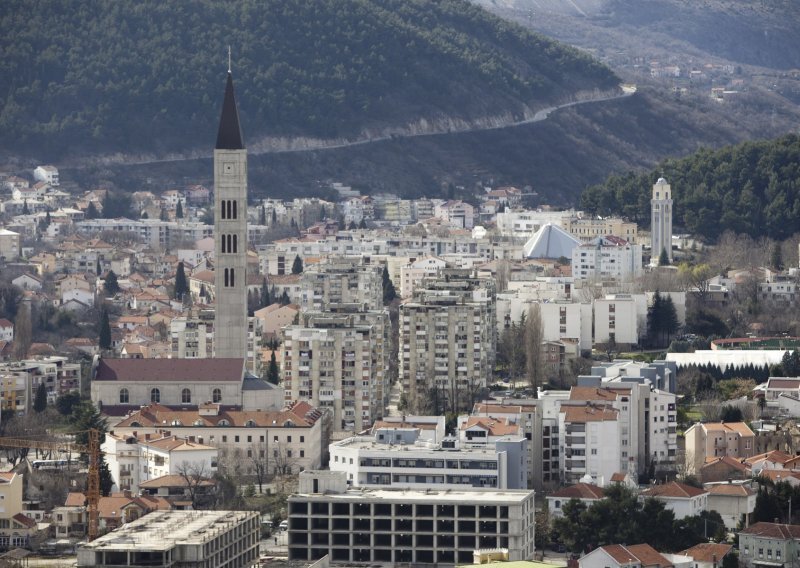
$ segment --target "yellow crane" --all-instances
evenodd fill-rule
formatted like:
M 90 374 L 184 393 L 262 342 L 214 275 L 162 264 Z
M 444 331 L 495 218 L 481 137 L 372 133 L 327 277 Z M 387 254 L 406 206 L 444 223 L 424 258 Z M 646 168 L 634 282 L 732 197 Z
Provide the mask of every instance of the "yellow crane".
M 75 451 L 87 454 L 89 459 L 86 494 L 88 523 L 87 536 L 90 542 L 98 536 L 99 524 L 99 515 L 98 506 L 100 495 L 99 471 L 100 467 L 100 432 L 96 429 L 88 429 L 88 444 L 84 446 L 61 440 L 33 440 L 29 439 L 0 437 L 0 448 L 14 448 L 35 449 L 53 452 L 66 451 L 66 452 Z

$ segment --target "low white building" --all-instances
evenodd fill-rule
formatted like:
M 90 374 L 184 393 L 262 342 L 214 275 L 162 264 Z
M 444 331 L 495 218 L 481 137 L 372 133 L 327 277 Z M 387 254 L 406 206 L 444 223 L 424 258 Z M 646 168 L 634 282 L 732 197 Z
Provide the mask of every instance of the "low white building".
M 581 557 L 578 561 L 579 568 L 679 568 L 689 568 L 688 562 L 681 566 L 672 559 L 661 554 L 648 544 L 628 545 L 615 544 L 600 547 Z
M 54 187 L 56 187 L 60 185 L 58 169 L 54 166 L 50 165 L 41 165 L 34 169 L 33 175 L 35 180 L 45 182 Z
M 708 509 L 716 511 L 720 514 L 726 527 L 732 531 L 736 529 L 743 516 L 745 520 L 744 526 L 748 526 L 750 522 L 750 515 L 755 508 L 757 493 L 751 486 L 749 481 L 706 483 L 704 487 L 708 492 Z
M 120 435 L 112 433 L 106 434 L 106 439 L 101 445 L 116 491 L 129 490 L 136 495 L 139 491 L 139 482 L 154 479 L 167 475 L 182 474 L 189 476 L 211 477 L 217 470 L 218 448 L 198 443 L 194 437 L 182 438 L 175 436 L 151 435 L 147 434 L 139 435 Z
M 604 489 L 594 484 L 582 483 L 578 483 L 560 489 L 546 497 L 547 499 L 549 514 L 553 517 L 559 517 L 563 516 L 563 506 L 567 503 L 574 499 L 585 504 L 587 508 L 596 502 L 604 498 Z
M 695 516 L 708 509 L 708 501 L 709 491 L 677 482 L 670 482 L 665 484 L 655 485 L 641 492 L 640 498 L 655 498 L 664 503 L 667 509 L 673 511 L 676 519 L 682 519 L 686 517 Z
M 631 280 L 642 273 L 642 245 L 632 244 L 622 238 L 609 235 L 594 239 L 588 243 L 580 245 L 572 250 L 572 273 L 575 278 L 591 280 L 600 279 L 615 279 L 625 281 Z
M 468 444 L 454 438 L 445 438 L 438 443 L 419 440 L 419 429 L 406 427 L 381 427 L 371 436 L 356 436 L 331 444 L 329 468 L 333 471 L 342 471 L 347 475 L 347 484 L 356 487 L 384 487 L 418 489 L 433 488 L 450 489 L 473 488 L 522 489 L 527 487 L 527 439 L 517 436 L 505 436 L 488 443 Z

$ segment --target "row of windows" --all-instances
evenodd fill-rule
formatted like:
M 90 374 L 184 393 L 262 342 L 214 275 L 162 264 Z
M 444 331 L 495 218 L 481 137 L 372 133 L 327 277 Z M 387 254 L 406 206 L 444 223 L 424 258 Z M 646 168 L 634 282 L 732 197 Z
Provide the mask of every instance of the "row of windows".
M 237 205 L 237 200 L 222 200 L 220 209 L 221 219 L 230 220 L 234 220 L 238 218 Z
M 221 237 L 221 253 L 238 253 L 238 235 L 224 234 Z
M 119 392 L 119 404 L 128 404 L 130 401 L 130 396 L 128 388 L 122 388 Z M 181 403 L 188 404 L 192 402 L 192 394 L 190 389 L 184 388 L 181 392 Z M 159 388 L 152 388 L 150 392 L 150 400 L 154 403 L 161 403 L 161 393 Z M 222 398 L 221 389 L 215 388 L 212 392 L 212 401 L 215 403 L 220 403 Z

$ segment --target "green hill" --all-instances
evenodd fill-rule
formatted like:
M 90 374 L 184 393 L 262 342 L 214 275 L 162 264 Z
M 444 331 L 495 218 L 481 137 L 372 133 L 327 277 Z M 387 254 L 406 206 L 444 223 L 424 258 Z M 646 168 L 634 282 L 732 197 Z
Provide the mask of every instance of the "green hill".
M 247 140 L 267 135 L 338 137 L 418 119 L 447 116 L 471 119 L 508 112 L 520 113 L 525 105 L 543 106 L 579 90 L 612 88 L 618 81 L 613 73 L 584 54 L 527 31 L 461 0 L 281 0 L 229 2 L 220 0 L 119 2 L 112 0 L 5 0 L 0 15 L 0 98 L 0 150 L 47 159 L 90 153 L 149 151 L 153 153 L 208 148 L 213 139 L 227 61 L 227 45 L 232 45 L 238 99 Z
M 610 176 L 604 184 L 590 187 L 581 195 L 581 206 L 588 211 L 602 215 L 619 214 L 635 220 L 645 226 L 649 224 L 651 187 L 658 177 L 666 177 L 673 189 L 675 223 L 690 232 L 713 240 L 726 230 L 747 234 L 754 237 L 765 236 L 782 240 L 800 231 L 800 136 L 788 135 L 771 141 L 747 142 L 717 150 L 701 150 L 686 158 L 665 160 L 649 173 Z

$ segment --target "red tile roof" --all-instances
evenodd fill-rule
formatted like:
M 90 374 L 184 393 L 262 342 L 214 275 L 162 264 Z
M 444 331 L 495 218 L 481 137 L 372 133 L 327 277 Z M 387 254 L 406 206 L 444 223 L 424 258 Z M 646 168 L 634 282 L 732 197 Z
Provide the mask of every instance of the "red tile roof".
M 756 494 L 756 491 L 746 485 L 740 484 L 727 483 L 723 484 L 710 484 L 705 486 L 710 495 L 715 496 L 751 496 Z
M 681 498 L 692 498 L 707 493 L 705 490 L 678 482 L 671 482 L 666 484 L 656 485 L 641 492 L 641 495 L 648 497 Z
M 613 408 L 593 405 L 585 406 L 562 406 L 560 412 L 565 414 L 565 423 L 599 422 L 604 421 L 616 421 L 618 417 L 618 411 Z
M 630 394 L 630 388 L 626 389 L 614 390 L 606 388 L 588 387 L 576 387 L 570 388 L 570 400 L 579 401 L 616 401 L 619 395 Z
M 701 543 L 689 549 L 683 551 L 678 554 L 693 557 L 695 562 L 703 562 L 710 563 L 716 561 L 721 563 L 723 557 L 729 553 L 732 549 L 732 545 L 727 544 L 707 543 Z
M 94 380 L 101 381 L 117 381 L 172 382 L 241 382 L 244 374 L 244 360 L 235 358 L 222 359 L 218 358 L 208 359 L 101 359 Z
M 187 409 L 180 409 L 174 410 L 160 404 L 152 404 L 133 413 L 118 423 L 118 428 L 129 428 L 144 427 L 149 428 L 166 426 L 171 429 L 186 427 L 211 427 L 218 426 L 221 421 L 225 420 L 230 427 L 245 427 L 251 421 L 255 427 L 272 427 L 276 428 L 285 427 L 311 427 L 319 417 L 321 413 L 306 403 L 301 402 L 288 409 L 277 411 L 246 411 L 221 409 L 217 415 L 200 415 L 199 410 Z
M 575 498 L 578 499 L 602 499 L 604 496 L 604 492 L 603 488 L 592 484 L 582 483 L 577 483 L 577 484 L 565 487 L 549 495 L 549 497 L 557 497 L 569 499 Z
M 654 566 L 658 566 L 664 568 L 673 566 L 673 564 L 648 544 L 643 544 L 627 546 L 615 544 L 601 547 L 601 549 L 611 556 L 619 565 L 630 565 L 632 561 L 647 567 Z
M 791 525 L 762 522 L 758 522 L 745 529 L 741 530 L 739 534 L 745 534 L 768 538 L 785 540 L 792 539 L 800 539 L 800 525 Z
M 497 418 L 489 416 L 473 416 L 468 418 L 461 428 L 462 431 L 476 426 L 488 431 L 491 436 L 502 436 L 519 434 L 521 428 L 516 424 L 509 424 L 507 419 L 503 418 Z

